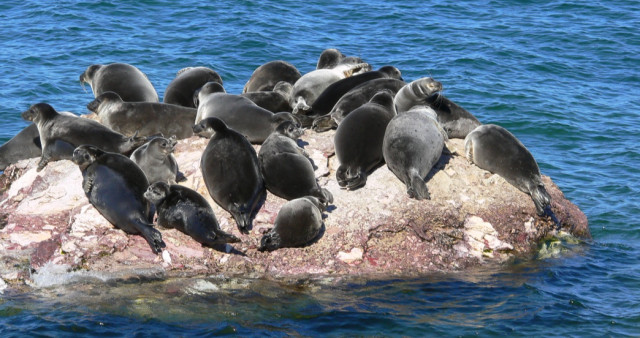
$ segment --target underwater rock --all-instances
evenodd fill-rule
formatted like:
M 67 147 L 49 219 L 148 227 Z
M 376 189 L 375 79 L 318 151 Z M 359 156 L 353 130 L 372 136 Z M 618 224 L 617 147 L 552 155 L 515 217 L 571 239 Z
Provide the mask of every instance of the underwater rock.
M 49 286 L 52 272 L 60 283 L 76 281 L 81 277 L 103 280 L 140 279 L 211 275 L 275 278 L 302 278 L 331 275 L 385 276 L 417 275 L 435 271 L 463 270 L 482 264 L 499 264 L 514 258 L 534 258 L 542 240 L 553 235 L 555 226 L 551 220 L 538 217 L 531 198 L 502 179 L 468 162 L 464 156 L 464 140 L 452 139 L 445 144 L 447 148 L 426 181 L 432 199 L 419 201 L 408 198 L 405 185 L 383 165 L 370 174 L 365 187 L 354 191 L 341 190 L 335 178 L 335 171 L 339 166 L 332 143 L 335 130 L 319 134 L 308 130 L 299 141 L 314 162 L 319 185 L 333 193 L 334 201 L 324 213 L 324 230 L 312 244 L 298 248 L 283 248 L 273 252 L 258 252 L 260 237 L 271 227 L 280 208 L 287 201 L 269 193 L 254 222 L 250 235 L 239 234 L 232 216 L 210 199 L 199 168 L 201 155 L 209 140 L 195 137 L 178 141 L 174 155 L 187 180 L 181 184 L 199 192 L 211 205 L 222 229 L 240 238 L 241 242 L 217 250 L 205 247 L 179 231 L 159 228 L 167 246 L 165 255 L 154 255 L 142 237 L 128 235 L 114 227 L 93 208 L 83 193 L 81 172 L 71 161 L 53 162 L 40 172 L 36 172 L 38 158 L 21 161 L 7 168 L 0 179 L 0 279 L 10 284 Z M 566 198 L 548 176 L 542 176 L 552 200 L 552 208 L 563 225 L 563 231 L 580 238 L 590 237 L 586 216 Z

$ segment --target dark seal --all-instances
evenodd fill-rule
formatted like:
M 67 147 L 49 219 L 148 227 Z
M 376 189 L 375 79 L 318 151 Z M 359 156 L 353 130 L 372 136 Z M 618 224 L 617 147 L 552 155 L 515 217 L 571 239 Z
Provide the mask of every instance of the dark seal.
M 77 164 L 82 173 L 83 178 L 82 187 L 89 201 L 112 225 L 132 235 L 139 235 L 145 238 L 154 253 L 160 253 L 165 246 L 160 233 L 152 227 L 151 220 L 150 203 L 144 199 L 143 195 L 148 187 L 148 183 L 144 174 L 140 168 L 128 158 L 120 154 L 105 152 L 93 146 L 83 145 L 73 151 L 73 162 Z
M 211 128 L 214 133 L 203 153 L 201 159 L 201 169 L 206 186 L 214 201 L 233 216 L 239 229 L 243 233 L 248 233 L 251 227 L 252 220 L 266 198 L 266 192 L 256 152 L 253 147 L 243 135 L 227 127 L 223 121 L 217 118 L 206 118 L 194 127 L 194 133 Z
M 151 185 L 144 194 L 144 197 L 156 206 L 157 218 L 157 224 L 165 228 L 174 228 L 184 233 L 203 245 L 217 249 L 222 244 L 240 242 L 240 239 L 223 231 L 219 225 L 212 208 L 204 197 L 194 190 L 178 185 L 169 185 L 163 182 L 158 182 Z
M 169 84 L 166 88 L 164 93 L 163 102 L 168 104 L 172 104 L 192 108 L 196 108 L 193 98 L 198 89 L 208 82 L 216 82 L 222 85 L 223 83 L 222 79 L 216 71 L 206 67 L 188 67 L 178 71 L 177 75 Z
M 264 64 L 255 69 L 250 78 L 243 88 L 243 93 L 261 91 L 271 91 L 278 82 L 284 81 L 293 85 L 301 76 L 301 74 L 296 67 L 285 61 L 278 60 L 274 61 L 271 61 Z

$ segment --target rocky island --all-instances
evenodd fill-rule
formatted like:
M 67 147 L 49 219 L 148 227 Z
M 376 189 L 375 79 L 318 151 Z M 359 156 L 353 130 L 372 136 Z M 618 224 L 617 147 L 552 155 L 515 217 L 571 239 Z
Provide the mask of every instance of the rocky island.
M 25 285 L 40 287 L 55 284 L 55 276 L 80 280 L 88 279 L 107 280 L 137 278 L 164 278 L 212 275 L 259 278 L 306 278 L 316 276 L 370 276 L 387 277 L 426 274 L 430 272 L 465 270 L 483 264 L 502 263 L 514 258 L 530 258 L 536 254 L 540 242 L 555 231 L 555 225 L 550 219 L 538 217 L 530 196 L 516 189 L 499 176 L 476 167 L 464 157 L 464 140 L 450 139 L 439 161 L 426 180 L 432 199 L 419 201 L 409 198 L 404 184 L 383 165 L 370 174 L 365 187 L 352 191 L 341 189 L 334 176 L 339 164 L 333 148 L 333 131 L 319 133 L 307 130 L 300 141 L 316 165 L 316 176 L 321 186 L 333 193 L 334 201 L 324 213 L 324 230 L 312 244 L 299 248 L 282 248 L 272 252 L 257 251 L 261 236 L 271 227 L 280 208 L 286 201 L 270 193 L 255 219 L 249 235 L 240 234 L 232 217 L 211 199 L 204 184 L 200 167 L 200 157 L 209 140 L 195 137 L 179 141 L 174 154 L 187 180 L 181 184 L 197 191 L 209 201 L 223 230 L 232 233 L 243 241 L 218 250 L 205 247 L 177 230 L 159 228 L 167 247 L 162 255 L 155 255 L 142 237 L 129 235 L 111 225 L 89 202 L 82 191 L 82 176 L 77 166 L 70 161 L 51 162 L 41 173 L 36 171 L 38 158 L 21 161 L 8 167 L 0 178 L 0 288 Z M 543 181 L 552 199 L 551 206 L 564 230 L 579 238 L 590 238 L 586 215 L 571 203 L 549 177 L 543 175 Z

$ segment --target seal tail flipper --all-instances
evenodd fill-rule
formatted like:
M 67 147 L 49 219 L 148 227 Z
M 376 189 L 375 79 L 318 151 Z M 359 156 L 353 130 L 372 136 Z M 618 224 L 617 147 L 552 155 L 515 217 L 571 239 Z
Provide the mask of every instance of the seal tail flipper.
M 430 199 L 430 194 L 428 190 L 427 186 L 423 178 L 421 178 L 415 170 L 411 170 L 409 174 L 409 181 L 407 185 L 407 192 L 410 198 L 413 198 L 417 200 Z
M 162 238 L 162 236 L 160 232 L 154 228 L 149 224 L 145 224 L 141 222 L 136 222 L 136 227 L 140 233 L 145 239 L 150 246 L 152 250 L 155 254 L 162 252 L 162 249 L 166 247 L 166 245 Z
M 246 211 L 239 204 L 234 203 L 231 210 L 229 210 L 233 217 L 236 222 L 239 231 L 243 234 L 249 234 L 249 230 L 251 227 L 251 213 Z
M 292 106 L 292 114 L 297 115 L 303 115 L 312 108 L 308 105 L 303 97 L 298 97 L 298 99 L 296 103 Z
M 355 190 L 360 188 L 366 185 L 367 177 L 367 173 L 361 170 L 360 170 L 354 174 L 348 170 L 347 173 L 346 181 L 346 185 L 348 190 Z
M 555 224 L 558 230 L 561 228 L 561 224 L 551 209 L 550 205 L 551 199 L 542 182 L 534 187 L 531 191 L 531 196 L 536 208 L 538 216 L 546 216 L 550 217 Z

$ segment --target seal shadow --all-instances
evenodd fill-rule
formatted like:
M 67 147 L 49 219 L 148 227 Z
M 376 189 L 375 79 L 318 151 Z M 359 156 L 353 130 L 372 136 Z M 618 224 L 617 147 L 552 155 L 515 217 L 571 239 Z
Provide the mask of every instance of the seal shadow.
M 454 155 L 445 145 L 443 149 L 442 153 L 439 159 L 430 171 L 425 178 L 425 182 L 429 181 L 436 173 L 444 169 Z
M 333 204 L 327 206 L 325 211 L 328 213 L 330 213 L 337 209 L 337 207 Z M 322 217 L 322 219 L 328 218 L 328 215 L 325 215 L 323 212 Z
M 219 252 L 223 253 L 227 253 L 237 255 L 244 257 L 247 257 L 246 253 L 238 250 L 230 244 L 226 243 L 221 243 L 223 244 L 217 244 L 212 246 L 208 246 L 202 245 L 203 248 L 211 248 Z M 227 246 L 228 244 L 231 249 L 227 252 Z

